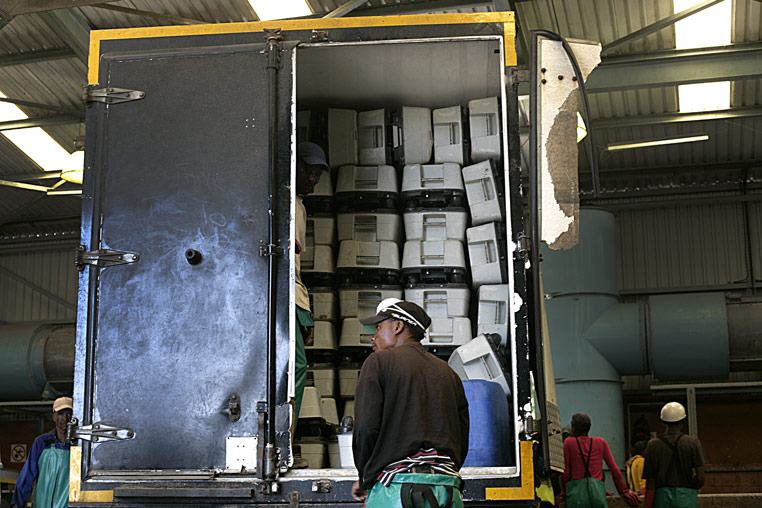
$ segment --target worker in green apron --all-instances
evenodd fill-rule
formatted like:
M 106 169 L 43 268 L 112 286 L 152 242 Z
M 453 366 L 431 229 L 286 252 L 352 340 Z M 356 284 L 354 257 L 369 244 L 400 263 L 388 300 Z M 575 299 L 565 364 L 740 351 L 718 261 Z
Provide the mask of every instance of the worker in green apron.
M 38 508 L 62 508 L 68 506 L 69 464 L 70 445 L 66 440 L 66 434 L 67 426 L 72 416 L 72 399 L 68 397 L 62 397 L 55 400 L 53 418 L 56 427 L 51 431 L 36 438 L 32 446 L 26 461 L 16 483 L 11 503 L 12 507 L 23 507 L 34 490 L 34 498 L 33 507 Z
M 589 416 L 583 413 L 575 413 L 571 420 L 572 436 L 564 441 L 564 452 L 565 470 L 561 480 L 566 490 L 566 508 L 608 508 L 603 473 L 603 462 L 605 461 L 611 473 L 616 487 L 622 498 L 632 506 L 639 506 L 640 498 L 626 486 L 624 479 L 612 456 L 608 443 L 603 438 L 587 436 L 592 425 Z
M 698 508 L 698 490 L 704 483 L 704 465 L 706 461 L 702 445 L 698 439 L 682 433 L 682 428 L 687 416 L 684 408 L 680 403 L 671 402 L 662 407 L 660 418 L 666 426 L 666 432 L 656 438 L 650 440 L 646 448 L 643 476 L 646 480 L 646 508 Z

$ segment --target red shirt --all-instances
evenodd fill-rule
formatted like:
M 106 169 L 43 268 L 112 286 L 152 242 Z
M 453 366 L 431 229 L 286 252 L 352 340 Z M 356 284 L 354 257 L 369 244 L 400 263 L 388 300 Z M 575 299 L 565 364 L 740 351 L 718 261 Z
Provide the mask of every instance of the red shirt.
M 603 480 L 603 474 L 602 465 L 605 460 L 617 489 L 620 494 L 627 490 L 624 479 L 612 456 L 608 443 L 603 438 L 582 436 L 577 438 L 569 437 L 564 442 L 564 454 L 565 468 L 562 478 L 563 483 L 585 478 L 585 464 L 590 454 L 588 468 L 592 478 Z M 580 446 L 584 457 L 580 456 Z

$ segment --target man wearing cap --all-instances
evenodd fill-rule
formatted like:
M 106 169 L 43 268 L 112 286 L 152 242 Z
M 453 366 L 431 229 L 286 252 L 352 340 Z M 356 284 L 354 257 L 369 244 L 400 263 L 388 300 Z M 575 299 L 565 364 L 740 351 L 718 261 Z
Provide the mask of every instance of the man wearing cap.
M 296 307 L 295 376 L 294 421 L 298 420 L 307 374 L 307 364 L 304 344 L 310 340 L 313 328 L 313 321 L 310 308 L 308 291 L 301 278 L 301 252 L 305 246 L 306 234 L 306 211 L 302 197 L 313 192 L 324 171 L 330 171 L 323 149 L 314 143 L 304 142 L 298 144 L 297 151 L 296 191 L 295 214 L 295 293 Z M 306 461 L 299 461 L 293 467 L 306 467 Z
M 644 454 L 645 459 L 642 477 L 646 479 L 645 508 L 698 508 L 698 489 L 703 485 L 705 477 L 704 468 L 706 461 L 703 448 L 699 440 L 680 431 L 686 418 L 685 408 L 679 403 L 671 402 L 662 407 L 660 418 L 666 426 L 666 432 L 649 441 Z
M 34 506 L 59 508 L 68 506 L 69 459 L 70 444 L 66 441 L 67 425 L 72 416 L 72 399 L 68 397 L 62 397 L 55 400 L 53 406 L 54 412 L 52 418 L 56 427 L 48 433 L 38 436 L 34 441 L 25 463 L 16 483 L 10 507 L 23 507 L 32 493 L 35 479 L 36 483 Z
M 360 479 L 352 487 L 353 498 L 359 501 L 366 500 L 369 508 L 393 506 L 411 507 L 411 500 L 426 500 L 431 507 L 450 506 L 463 507 L 458 471 L 463 464 L 468 450 L 469 419 L 468 406 L 461 380 L 446 362 L 425 351 L 421 343 L 431 320 L 424 310 L 414 303 L 391 298 L 380 302 L 375 316 L 361 319 L 361 323 L 374 332 L 372 353 L 363 364 L 356 388 L 354 413 L 353 454 Z

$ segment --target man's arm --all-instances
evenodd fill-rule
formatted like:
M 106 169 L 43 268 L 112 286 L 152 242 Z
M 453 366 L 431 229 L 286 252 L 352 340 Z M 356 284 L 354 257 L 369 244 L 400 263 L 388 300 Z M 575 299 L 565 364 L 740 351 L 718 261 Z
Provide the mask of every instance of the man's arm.
M 364 363 L 359 376 L 355 396 L 355 405 L 354 409 L 355 421 L 353 432 L 353 453 L 356 467 L 359 473 L 360 485 L 364 485 L 369 479 L 365 478 L 365 468 L 374 450 L 380 432 L 384 398 L 383 388 L 379 371 L 380 367 L 377 354 L 371 354 Z
M 26 502 L 32 493 L 34 482 L 38 475 L 38 460 L 44 448 L 44 440 L 42 435 L 35 439 L 28 455 L 27 459 L 17 480 L 12 499 L 11 506 L 25 507 Z
M 602 437 L 599 442 L 601 442 L 603 446 L 603 457 L 611 473 L 613 481 L 620 495 L 629 490 L 623 477 L 620 470 L 614 460 L 609 445 Z
M 467 398 L 466 398 L 462 383 L 459 377 L 456 384 L 456 390 L 458 390 L 458 410 L 461 433 L 460 440 L 460 450 L 462 450 L 462 454 L 456 466 L 459 470 L 462 467 L 468 452 L 469 446 L 469 437 L 470 421 Z

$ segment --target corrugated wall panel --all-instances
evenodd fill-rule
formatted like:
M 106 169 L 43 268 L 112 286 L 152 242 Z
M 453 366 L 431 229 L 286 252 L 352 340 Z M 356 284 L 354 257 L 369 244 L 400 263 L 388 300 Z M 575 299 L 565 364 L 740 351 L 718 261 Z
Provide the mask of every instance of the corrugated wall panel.
M 723 204 L 719 205 L 618 211 L 617 217 L 618 267 L 619 291 L 644 291 L 721 286 L 733 284 L 744 284 L 747 278 L 745 230 L 742 204 Z M 757 244 L 754 258 L 760 258 L 760 250 Z M 755 207 L 759 226 L 760 207 Z
M 75 317 L 78 272 L 74 262 L 74 247 L 63 247 L 49 250 L 30 252 L 0 252 L 0 321 L 7 323 L 38 321 L 74 321 Z M 55 300 L 17 279 L 13 275 L 17 276 L 63 300 L 65 304 Z

